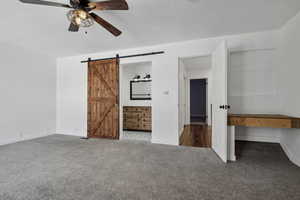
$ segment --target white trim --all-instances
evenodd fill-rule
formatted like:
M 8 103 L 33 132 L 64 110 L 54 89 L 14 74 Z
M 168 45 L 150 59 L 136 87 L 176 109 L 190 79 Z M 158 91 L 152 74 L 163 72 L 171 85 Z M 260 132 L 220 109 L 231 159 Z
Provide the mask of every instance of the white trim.
M 280 143 L 281 146 L 287 156 L 291 162 L 300 167 L 300 161 L 297 157 L 289 147 L 283 143 Z
M 227 126 L 227 132 L 228 136 L 227 141 L 228 139 L 227 147 L 228 145 L 228 160 L 231 161 L 236 161 L 235 148 L 235 126 Z
M 58 129 L 55 134 L 65 135 L 74 136 L 83 137 L 87 137 L 86 132 L 83 130 L 68 130 Z
M 83 69 L 84 69 L 83 74 L 84 79 L 83 80 L 83 93 L 84 91 L 83 100 L 83 108 L 84 112 L 83 119 L 83 137 L 88 137 L 88 65 L 89 67 L 88 62 Z
M 47 134 L 35 136 L 29 136 L 22 138 L 17 138 L 19 139 L 13 138 L 15 139 L 9 139 L 5 141 L 1 141 L 0 144 L 0 146 L 11 144 L 24 141 L 35 139 L 44 137 L 52 135 L 55 135 L 52 133 L 47 133 Z
M 280 143 L 280 138 L 278 137 L 259 136 L 247 135 L 242 135 L 236 134 L 236 140 L 246 141 L 259 142 L 276 143 Z
M 159 140 L 155 138 L 152 138 L 151 141 L 152 144 L 160 144 L 174 146 L 179 146 L 179 138 L 178 140 L 178 144 L 174 144 L 174 143 L 169 141 L 165 141 Z

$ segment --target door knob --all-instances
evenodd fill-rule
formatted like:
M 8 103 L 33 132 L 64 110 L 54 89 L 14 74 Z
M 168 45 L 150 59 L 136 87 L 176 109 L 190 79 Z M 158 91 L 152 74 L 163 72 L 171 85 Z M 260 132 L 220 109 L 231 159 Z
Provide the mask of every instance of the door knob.
M 221 109 L 225 109 L 226 110 L 230 109 L 230 105 L 220 105 L 219 109 L 220 108 Z

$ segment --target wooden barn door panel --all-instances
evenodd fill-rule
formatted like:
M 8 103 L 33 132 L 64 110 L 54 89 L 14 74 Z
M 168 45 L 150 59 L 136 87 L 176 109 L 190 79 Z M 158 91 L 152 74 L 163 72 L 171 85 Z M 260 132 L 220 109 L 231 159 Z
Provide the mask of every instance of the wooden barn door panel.
M 93 61 L 89 62 L 88 69 L 88 137 L 103 138 L 115 139 L 119 139 L 119 63 L 118 59 L 108 59 L 110 60 Z

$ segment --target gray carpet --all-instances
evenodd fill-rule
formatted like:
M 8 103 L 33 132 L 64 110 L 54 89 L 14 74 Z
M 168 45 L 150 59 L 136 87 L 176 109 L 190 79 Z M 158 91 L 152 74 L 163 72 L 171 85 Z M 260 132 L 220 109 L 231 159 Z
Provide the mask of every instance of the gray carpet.
M 123 138 L 121 139 L 126 140 L 136 140 L 140 141 L 151 142 L 151 133 L 149 132 L 133 131 L 123 131 Z
M 171 200 L 175 199 L 198 200 L 300 200 L 300 168 L 289 162 L 278 144 L 244 143 L 237 143 L 239 161 L 235 163 L 223 164 L 211 150 L 198 148 L 168 146 L 129 141 L 92 140 L 81 140 L 76 137 L 56 135 L 0 147 L 0 200 L 101 200 L 120 199 Z

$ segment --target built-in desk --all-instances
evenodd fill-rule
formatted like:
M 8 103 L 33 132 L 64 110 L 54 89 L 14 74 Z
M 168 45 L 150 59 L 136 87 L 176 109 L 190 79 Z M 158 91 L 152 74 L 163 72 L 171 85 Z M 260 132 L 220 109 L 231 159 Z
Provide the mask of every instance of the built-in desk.
M 228 117 L 228 148 L 228 159 L 234 161 L 236 160 L 235 151 L 235 127 L 237 126 L 250 127 L 257 127 L 278 128 L 300 128 L 300 118 L 298 118 L 282 115 L 257 114 L 229 114 Z
M 229 114 L 228 117 L 228 125 L 231 126 L 235 126 L 256 127 L 260 127 L 279 128 L 300 128 L 300 118 L 296 118 L 283 115 L 278 115 L 258 114 Z

